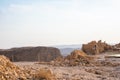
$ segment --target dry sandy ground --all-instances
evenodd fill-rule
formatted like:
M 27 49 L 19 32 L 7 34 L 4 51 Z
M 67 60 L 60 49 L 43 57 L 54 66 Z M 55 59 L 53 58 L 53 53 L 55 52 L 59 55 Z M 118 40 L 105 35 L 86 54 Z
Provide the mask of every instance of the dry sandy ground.
M 120 80 L 120 65 L 116 66 L 112 67 L 114 66 L 82 66 L 66 67 L 54 66 L 50 65 L 36 64 L 38 62 L 15 62 L 15 64 L 26 69 L 32 69 L 34 71 L 39 69 L 40 68 L 49 68 L 55 76 L 57 79 L 58 80 Z M 115 63 L 120 63 L 120 58 L 110 58 L 106 59 L 103 57 L 109 54 L 107 53 L 105 54 L 98 55 L 95 57 L 99 57 L 97 59 L 98 61 L 101 60 L 110 62 Z

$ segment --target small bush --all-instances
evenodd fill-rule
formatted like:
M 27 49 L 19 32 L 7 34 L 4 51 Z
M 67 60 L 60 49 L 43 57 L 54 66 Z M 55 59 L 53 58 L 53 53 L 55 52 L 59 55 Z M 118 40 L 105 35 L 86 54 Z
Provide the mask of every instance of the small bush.
M 50 69 L 44 68 L 40 69 L 39 70 L 39 71 L 34 74 L 34 78 L 40 80 L 56 80 L 54 75 L 53 74 Z

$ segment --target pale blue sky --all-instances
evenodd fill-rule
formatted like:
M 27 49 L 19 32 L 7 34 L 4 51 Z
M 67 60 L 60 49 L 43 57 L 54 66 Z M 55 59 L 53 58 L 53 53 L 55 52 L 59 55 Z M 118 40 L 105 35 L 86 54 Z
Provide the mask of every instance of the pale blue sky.
M 120 42 L 120 31 L 119 33 L 120 27 L 120 1 L 118 0 L 0 0 L 0 48 L 20 47 L 21 46 L 44 46 L 68 44 L 77 44 L 86 43 L 92 40 L 100 40 L 100 39 L 109 43 L 116 43 Z

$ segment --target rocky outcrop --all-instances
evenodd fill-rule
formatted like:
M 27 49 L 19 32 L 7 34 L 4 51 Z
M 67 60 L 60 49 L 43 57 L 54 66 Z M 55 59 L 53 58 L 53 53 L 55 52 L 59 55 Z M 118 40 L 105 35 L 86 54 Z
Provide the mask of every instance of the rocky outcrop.
M 78 50 L 73 50 L 75 51 L 71 52 L 71 54 L 66 57 L 66 58 L 70 60 L 80 58 L 78 57 L 83 57 L 87 56 L 86 53 L 82 52 L 84 51 Z
M 8 57 L 11 61 L 45 61 L 49 62 L 49 61 L 53 60 L 58 57 L 61 57 L 61 53 L 60 53 L 59 49 L 51 47 L 24 47 L 20 48 L 14 48 L 6 50 L 0 50 L 0 55 L 4 55 Z
M 91 57 L 85 54 L 83 51 L 79 50 L 73 50 L 75 51 L 71 52 L 71 54 L 63 58 L 58 58 L 50 63 L 53 65 L 58 66 L 73 66 L 82 65 L 86 66 L 91 65 Z M 92 57 L 92 59 L 93 59 L 93 58 Z
M 112 50 L 112 46 L 108 45 L 107 43 L 103 42 L 100 40 L 98 42 L 94 41 L 90 42 L 87 44 L 83 44 L 82 49 L 85 53 L 94 55 L 97 54 L 110 50 Z

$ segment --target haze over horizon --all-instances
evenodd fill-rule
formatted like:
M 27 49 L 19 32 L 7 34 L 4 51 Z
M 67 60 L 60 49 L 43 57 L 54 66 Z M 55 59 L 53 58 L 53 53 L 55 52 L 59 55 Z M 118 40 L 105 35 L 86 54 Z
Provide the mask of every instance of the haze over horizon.
M 120 1 L 118 0 L 0 0 L 0 49 L 7 48 L 25 46 L 41 46 L 60 45 L 79 44 L 86 43 L 92 40 L 102 40 L 107 42 L 108 43 L 119 43 L 120 41 L 120 31 L 119 33 L 120 27 Z

